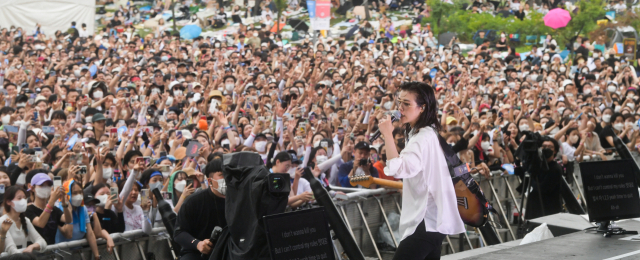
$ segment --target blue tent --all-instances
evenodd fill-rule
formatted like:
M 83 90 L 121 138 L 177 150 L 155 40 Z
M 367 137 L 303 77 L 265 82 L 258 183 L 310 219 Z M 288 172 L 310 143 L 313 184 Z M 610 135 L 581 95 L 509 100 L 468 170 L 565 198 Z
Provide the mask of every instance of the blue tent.
M 193 24 L 189 25 L 187 25 L 180 29 L 180 37 L 184 39 L 192 39 L 197 37 L 202 33 L 202 29 L 197 25 Z

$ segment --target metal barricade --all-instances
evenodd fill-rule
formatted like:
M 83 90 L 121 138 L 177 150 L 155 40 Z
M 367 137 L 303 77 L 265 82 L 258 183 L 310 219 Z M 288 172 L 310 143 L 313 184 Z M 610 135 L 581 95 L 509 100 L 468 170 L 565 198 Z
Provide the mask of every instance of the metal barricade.
M 113 240 L 115 245 L 112 253 L 108 253 L 105 239 L 98 239 L 97 242 L 100 255 L 102 260 L 146 260 L 150 253 L 154 255 L 155 259 L 174 259 L 168 247 L 169 237 L 166 233 L 165 228 L 154 228 L 151 234 L 147 235 L 141 230 L 129 231 L 122 233 L 115 233 L 110 235 Z M 89 260 L 94 258 L 86 239 L 74 241 L 58 243 L 53 245 L 48 245 L 45 250 L 41 253 L 34 252 L 39 260 L 78 260 L 76 259 Z M 10 256 L 6 253 L 1 253 L 0 259 L 4 259 Z

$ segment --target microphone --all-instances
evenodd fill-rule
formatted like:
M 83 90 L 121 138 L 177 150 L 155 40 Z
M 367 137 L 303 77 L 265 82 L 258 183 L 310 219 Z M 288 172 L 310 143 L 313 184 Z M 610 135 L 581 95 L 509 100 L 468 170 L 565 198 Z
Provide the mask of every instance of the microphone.
M 216 244 L 219 237 L 223 230 L 220 226 L 216 226 L 212 231 L 210 239 L 210 241 L 213 245 L 214 248 Z M 201 257 L 206 257 L 206 255 L 205 254 L 201 254 Z M 213 249 L 212 247 L 212 251 L 213 253 Z
M 400 112 L 396 110 L 392 111 L 390 111 L 389 114 L 391 114 L 391 119 L 392 123 L 398 121 L 401 116 Z M 369 139 L 370 143 L 372 143 L 377 139 L 380 137 L 381 133 L 379 129 L 374 132 Z

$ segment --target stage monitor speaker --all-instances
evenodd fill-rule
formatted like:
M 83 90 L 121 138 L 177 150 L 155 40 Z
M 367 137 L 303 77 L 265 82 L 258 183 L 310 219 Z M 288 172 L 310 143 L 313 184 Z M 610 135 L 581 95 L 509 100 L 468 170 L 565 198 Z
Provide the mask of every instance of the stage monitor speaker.
M 299 30 L 307 32 L 309 30 L 309 26 L 303 21 L 298 19 L 290 19 L 289 18 L 288 23 L 294 30 L 295 31 Z

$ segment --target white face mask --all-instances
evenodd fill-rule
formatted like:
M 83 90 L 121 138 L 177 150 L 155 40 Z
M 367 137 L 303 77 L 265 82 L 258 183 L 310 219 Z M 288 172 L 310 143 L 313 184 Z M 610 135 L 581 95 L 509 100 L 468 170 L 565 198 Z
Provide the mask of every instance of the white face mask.
M 294 179 L 295 177 L 296 168 L 292 167 L 290 168 L 289 168 L 288 172 L 290 175 L 291 179 Z
M 227 84 L 225 84 L 225 87 L 228 92 L 230 92 L 234 90 L 235 86 L 235 84 L 231 83 Z
M 81 194 L 77 195 L 73 195 L 71 199 L 71 202 L 72 206 L 77 207 L 81 206 L 81 205 L 83 201 L 83 195 L 79 195 Z
M 617 88 L 617 87 L 613 85 L 609 85 L 607 88 L 607 90 L 611 93 L 612 93 L 616 92 Z
M 187 184 L 186 180 L 182 180 L 178 182 L 174 185 L 174 187 L 175 189 L 180 192 L 184 192 L 183 191 Z
M 543 60 L 546 61 L 547 61 L 551 58 L 548 56 L 543 56 Z
M 607 114 L 605 114 L 602 116 L 602 120 L 607 123 L 609 123 L 611 118 L 611 115 Z
M 584 89 L 584 94 L 588 95 L 589 94 L 590 94 L 592 90 L 590 89 Z
M 267 143 L 267 141 L 259 141 L 261 142 L 256 142 L 255 145 L 256 150 L 258 150 L 258 152 L 265 152 Z
M 578 142 L 579 136 L 577 135 L 573 135 L 575 136 L 571 136 L 570 139 L 571 144 L 574 144 Z
M 328 160 L 328 157 L 324 155 L 319 155 L 317 156 L 316 157 L 316 165 L 318 165 Z
M 519 126 L 519 130 L 522 132 L 523 131 L 529 131 L 530 129 L 528 124 L 524 124 Z
M 613 128 L 619 131 L 622 131 L 624 127 L 624 124 L 622 123 L 617 123 L 613 125 Z
M 504 95 L 507 95 L 510 91 L 510 89 L 508 88 L 504 88 L 502 92 L 503 92 Z
M 165 105 L 170 107 L 171 106 L 172 106 L 174 99 L 173 101 L 173 97 L 169 96 L 167 99 L 166 103 L 165 104 Z
M 27 207 L 27 200 L 23 198 L 23 199 L 18 200 L 14 200 L 12 201 L 14 205 L 13 208 L 17 213 L 22 213 L 26 211 Z
M 40 198 L 44 199 L 49 198 L 52 191 L 50 186 L 41 186 L 43 187 L 36 186 L 35 191 L 37 197 Z
M 103 168 L 103 179 L 107 180 L 111 180 L 113 175 L 113 168 Z
M 339 69 L 339 74 L 340 74 L 344 76 L 346 74 L 347 70 L 345 69 Z
M 254 38 L 255 37 L 258 37 L 258 33 L 253 33 Z
M 389 110 L 392 108 L 393 102 L 389 101 L 388 101 L 386 102 L 385 102 L 384 106 L 383 104 L 384 109 Z
M 5 125 L 9 125 L 11 117 L 11 116 L 12 115 L 8 114 L 2 117 L 2 124 Z
M 565 107 L 558 107 L 558 111 L 560 115 L 561 114 L 562 116 L 562 114 L 565 109 Z
M 213 188 L 224 196 L 226 196 L 226 192 L 227 188 L 226 183 L 224 178 L 223 178 L 216 180 L 218 184 L 218 188 Z
M 108 195 L 104 194 L 105 195 L 96 196 L 96 200 L 97 198 L 100 202 L 97 204 L 95 205 L 98 207 L 104 207 L 106 204 L 108 199 Z
M 489 151 L 491 149 L 491 145 L 489 141 L 483 141 L 482 143 L 481 141 L 481 146 L 484 151 Z

